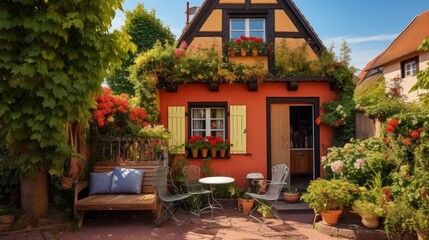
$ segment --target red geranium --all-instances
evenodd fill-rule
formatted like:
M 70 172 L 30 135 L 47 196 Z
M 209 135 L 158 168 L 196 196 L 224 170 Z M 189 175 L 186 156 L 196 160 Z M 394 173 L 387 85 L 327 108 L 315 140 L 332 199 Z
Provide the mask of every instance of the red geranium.
M 422 128 L 418 128 L 418 132 L 421 132 L 425 130 Z
M 386 132 L 393 132 L 394 131 L 394 127 L 390 125 L 387 125 L 385 129 Z
M 388 124 L 390 126 L 395 127 L 399 125 L 399 121 L 396 119 L 391 119 Z
M 320 125 L 322 120 L 320 116 L 318 117 L 317 117 L 315 121 L 316 125 Z
M 342 119 L 338 119 L 340 120 L 337 120 L 337 125 L 342 125 L 343 124 L 343 120 Z
M 411 145 L 411 143 L 412 143 L 410 138 L 406 138 L 402 141 L 407 145 Z
M 420 136 L 418 131 L 414 130 L 415 131 L 412 131 L 410 135 L 414 138 L 416 139 L 420 137 L 418 136 Z

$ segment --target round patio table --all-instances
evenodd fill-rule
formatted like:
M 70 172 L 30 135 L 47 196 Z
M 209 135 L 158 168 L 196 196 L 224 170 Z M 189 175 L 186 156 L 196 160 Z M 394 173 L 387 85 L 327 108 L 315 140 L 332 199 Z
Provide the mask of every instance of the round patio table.
M 209 209 L 210 209 L 211 213 L 211 217 L 213 220 L 213 210 L 216 209 L 221 209 L 226 217 L 226 214 L 223 207 L 214 197 L 213 193 L 215 188 L 214 185 L 219 185 L 232 183 L 236 180 L 234 178 L 223 176 L 215 176 L 213 177 L 207 177 L 199 179 L 199 183 L 206 184 L 210 186 L 211 194 L 208 200 L 208 206 L 200 210 L 203 211 Z

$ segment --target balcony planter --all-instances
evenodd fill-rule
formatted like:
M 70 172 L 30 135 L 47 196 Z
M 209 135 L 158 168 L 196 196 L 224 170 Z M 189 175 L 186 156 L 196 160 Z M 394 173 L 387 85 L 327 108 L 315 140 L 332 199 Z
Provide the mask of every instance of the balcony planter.
M 171 93 L 176 92 L 177 92 L 178 87 L 177 84 L 178 83 L 169 83 L 165 85 L 165 88 L 167 92 L 173 92 Z
M 217 82 L 212 82 L 212 80 L 209 84 L 209 90 L 213 92 L 218 92 L 219 90 L 219 83 Z

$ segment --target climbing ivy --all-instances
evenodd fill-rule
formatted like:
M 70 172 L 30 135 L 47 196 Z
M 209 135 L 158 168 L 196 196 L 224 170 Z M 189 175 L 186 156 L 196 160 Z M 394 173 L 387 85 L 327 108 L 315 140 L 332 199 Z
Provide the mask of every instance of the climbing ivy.
M 61 1 L 31 0 L 8 0 L 0 2 L 0 135 L 1 143 L 6 145 L 14 164 L 20 173 L 27 176 L 41 170 L 50 170 L 50 174 L 61 175 L 65 161 L 71 157 L 71 150 L 67 141 L 66 124 L 80 122 L 86 125 L 90 116 L 90 109 L 95 106 L 94 97 L 101 92 L 101 84 L 108 72 L 121 64 L 121 57 L 127 57 L 127 52 L 135 50 L 135 46 L 131 44 L 129 35 L 116 31 L 108 33 L 116 9 L 121 8 L 122 0 Z

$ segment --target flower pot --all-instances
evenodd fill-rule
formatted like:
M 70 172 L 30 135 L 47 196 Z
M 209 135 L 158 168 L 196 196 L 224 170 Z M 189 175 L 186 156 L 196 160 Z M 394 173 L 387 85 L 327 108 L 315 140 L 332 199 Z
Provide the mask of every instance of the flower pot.
M 300 200 L 300 196 L 299 193 L 289 193 L 285 192 L 284 194 L 284 198 L 286 202 L 291 203 L 295 203 L 299 201 Z
M 253 91 L 251 92 L 256 91 L 258 90 L 258 83 L 255 81 L 250 81 L 252 82 L 247 82 L 248 91 Z
M 230 57 L 234 57 L 236 55 L 236 51 L 234 50 L 229 50 L 229 55 Z
M 73 179 L 71 177 L 67 177 L 63 176 L 61 180 L 61 187 L 64 189 L 71 189 L 73 186 Z
M 200 150 L 196 149 L 191 149 L 192 155 L 193 158 L 197 158 L 198 156 L 198 151 Z
M 252 56 L 257 57 L 255 56 L 259 56 L 258 55 L 259 50 L 255 48 L 256 49 L 253 49 L 251 50 L 252 54 Z
M 226 150 L 225 149 L 221 149 L 220 152 L 220 157 L 225 157 L 226 153 Z
M 208 154 L 208 149 L 201 149 L 202 156 L 203 158 L 207 158 Z
M 324 224 L 333 226 L 337 225 L 339 217 L 342 212 L 342 210 L 326 210 L 325 212 L 321 212 L 322 219 Z
M 368 218 L 361 215 L 362 219 L 361 218 L 361 222 L 365 227 L 370 228 L 378 228 L 379 226 L 379 218 L 377 217 Z
M 241 56 L 246 56 L 247 54 L 247 50 L 245 48 L 241 48 L 240 51 Z
M 217 150 L 215 149 L 211 149 L 211 157 L 213 158 L 217 156 Z
M 12 224 L 14 222 L 15 218 L 15 216 L 13 215 L 1 215 L 0 218 L 0 223 L 7 224 Z
M 254 199 L 247 200 L 245 199 L 239 198 L 242 211 L 245 214 L 249 214 L 253 207 L 254 203 Z

